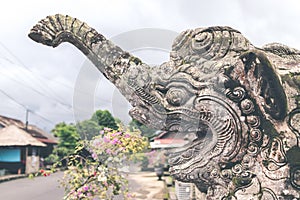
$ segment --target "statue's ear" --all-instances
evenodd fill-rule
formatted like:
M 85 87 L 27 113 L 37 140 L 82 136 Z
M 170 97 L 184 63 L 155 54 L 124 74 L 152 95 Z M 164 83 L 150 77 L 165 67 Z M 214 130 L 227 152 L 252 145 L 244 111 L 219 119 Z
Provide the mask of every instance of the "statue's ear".
M 258 103 L 265 111 L 268 114 L 274 119 L 278 120 L 282 120 L 285 118 L 287 111 L 287 100 L 286 95 L 283 88 L 280 80 L 275 70 L 265 54 L 259 51 L 252 51 L 245 53 L 240 57 L 244 64 L 245 79 L 247 83 L 251 93 Z

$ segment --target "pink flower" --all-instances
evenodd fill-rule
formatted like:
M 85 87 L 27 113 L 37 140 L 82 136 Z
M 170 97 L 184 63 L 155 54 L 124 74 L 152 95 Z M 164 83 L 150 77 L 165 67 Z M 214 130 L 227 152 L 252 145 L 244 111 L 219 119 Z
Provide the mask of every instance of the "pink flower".
M 105 136 L 104 135 L 103 140 L 106 144 L 107 143 L 111 140 Z
M 122 132 L 114 132 L 116 133 L 112 133 L 111 136 L 113 137 L 118 136 L 122 134 Z
M 131 193 L 127 193 L 127 197 L 130 198 L 134 197 L 133 196 Z
M 95 146 L 100 146 L 100 144 L 101 144 L 99 139 L 95 140 L 93 142 L 94 147 Z
M 116 144 L 120 144 L 120 143 L 119 139 L 115 138 L 111 141 L 111 144 L 115 145 Z
M 93 159 L 97 159 L 97 154 L 95 153 L 92 154 Z
M 154 151 L 153 149 L 152 151 L 148 153 L 151 155 L 152 155 L 156 153 L 155 149 Z
M 89 187 L 87 186 L 83 186 L 83 190 L 86 191 L 88 191 Z
M 111 154 L 111 150 L 110 149 L 106 149 L 106 153 L 109 154 Z
M 130 134 L 126 133 L 124 137 L 127 138 L 131 137 L 130 136 Z
M 123 132 L 117 132 L 114 134 L 119 135 L 123 134 L 121 133 Z
M 104 134 L 104 130 L 101 130 L 100 133 L 102 136 Z

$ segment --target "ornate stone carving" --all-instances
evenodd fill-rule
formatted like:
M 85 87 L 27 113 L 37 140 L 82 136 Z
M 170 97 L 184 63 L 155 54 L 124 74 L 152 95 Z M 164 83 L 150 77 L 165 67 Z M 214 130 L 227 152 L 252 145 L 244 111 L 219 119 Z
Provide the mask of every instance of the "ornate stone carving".
M 299 144 L 300 118 L 300 51 L 277 43 L 269 44 L 261 48 L 254 47 L 240 32 L 229 27 L 210 27 L 184 31 L 175 39 L 169 61 L 159 66 L 152 68 L 113 44 L 87 25 L 76 19 L 68 16 L 54 15 L 42 20 L 31 30 L 29 37 L 36 41 L 46 45 L 56 47 L 62 42 L 70 42 L 82 51 L 109 80 L 116 85 L 121 92 L 133 106 L 130 112 L 132 117 L 149 126 L 168 131 L 190 140 L 188 145 L 169 153 L 170 172 L 178 180 L 195 183 L 199 189 L 207 194 L 207 199 L 300 199 L 300 148 Z

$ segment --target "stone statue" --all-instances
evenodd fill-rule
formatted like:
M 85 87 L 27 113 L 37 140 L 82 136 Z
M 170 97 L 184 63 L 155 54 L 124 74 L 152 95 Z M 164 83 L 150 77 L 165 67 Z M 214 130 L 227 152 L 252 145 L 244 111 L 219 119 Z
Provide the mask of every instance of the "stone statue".
M 151 67 L 140 60 L 112 43 L 85 23 L 69 16 L 55 15 L 41 20 L 30 32 L 29 37 L 37 42 L 54 47 L 63 42 L 68 42 L 74 45 L 86 55 L 106 78 L 113 83 L 133 106 L 130 112 L 131 116 L 146 125 L 175 134 L 178 137 L 187 138 L 190 142 L 185 146 L 169 153 L 170 172 L 177 180 L 195 183 L 200 190 L 207 194 L 205 199 L 266 199 L 270 200 L 289 199 L 300 199 L 300 146 L 299 142 L 300 126 L 300 51 L 278 43 L 269 44 L 259 48 L 252 45 L 240 32 L 229 27 L 210 27 L 184 31 L 175 39 L 170 56 L 170 60 L 157 67 Z

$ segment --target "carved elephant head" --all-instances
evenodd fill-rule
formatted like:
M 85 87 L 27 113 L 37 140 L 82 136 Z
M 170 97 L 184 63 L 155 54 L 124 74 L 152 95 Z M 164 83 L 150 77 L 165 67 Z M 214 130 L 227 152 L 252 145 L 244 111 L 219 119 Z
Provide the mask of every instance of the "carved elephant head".
M 300 151 L 299 142 L 300 120 L 300 51 L 280 44 L 273 43 L 260 48 L 254 47 L 240 32 L 229 27 L 213 27 L 188 30 L 182 33 L 175 39 L 169 61 L 157 67 L 150 67 L 139 59 L 124 51 L 78 19 L 62 15 L 54 15 L 41 20 L 30 32 L 29 37 L 37 42 L 54 47 L 63 42 L 69 42 L 73 44 L 87 56 L 105 77 L 113 83 L 133 106 L 130 115 L 146 125 L 175 134 L 177 137 L 188 138 L 189 142 L 186 146 L 169 152 L 170 173 L 178 180 L 195 183 L 201 191 L 207 193 L 207 199 L 234 198 L 238 199 L 263 198 L 274 199 L 290 197 L 299 198 L 300 180 Z

